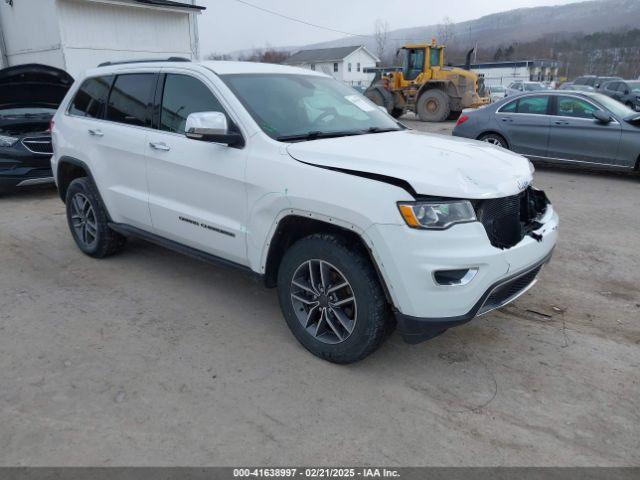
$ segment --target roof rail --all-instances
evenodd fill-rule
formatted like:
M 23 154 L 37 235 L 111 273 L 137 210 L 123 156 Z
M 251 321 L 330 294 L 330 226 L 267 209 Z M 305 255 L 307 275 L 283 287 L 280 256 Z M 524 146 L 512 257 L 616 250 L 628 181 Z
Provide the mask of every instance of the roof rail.
M 139 63 L 162 62 L 191 62 L 191 60 L 186 58 L 180 57 L 170 57 L 163 59 L 142 59 L 119 61 L 113 62 L 109 61 L 101 63 L 97 66 L 100 67 L 128 64 Z

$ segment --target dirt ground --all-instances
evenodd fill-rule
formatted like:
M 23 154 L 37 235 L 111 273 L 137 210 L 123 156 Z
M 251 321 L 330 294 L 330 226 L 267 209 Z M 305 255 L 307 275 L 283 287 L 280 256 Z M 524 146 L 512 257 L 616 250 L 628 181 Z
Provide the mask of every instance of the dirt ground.
M 535 184 L 546 190 L 561 217 L 560 239 L 552 262 L 542 272 L 539 284 L 510 306 L 451 330 L 429 342 L 409 347 L 396 334 L 373 356 L 354 366 L 333 366 L 310 355 L 294 340 L 281 316 L 276 295 L 237 271 L 214 267 L 136 240 L 121 255 L 100 261 L 81 255 L 68 233 L 62 204 L 52 189 L 26 190 L 0 199 L 0 465 L 347 465 L 632 465 L 640 463 L 640 177 L 540 167 Z M 430 127 L 445 134 L 452 127 L 449 123 Z

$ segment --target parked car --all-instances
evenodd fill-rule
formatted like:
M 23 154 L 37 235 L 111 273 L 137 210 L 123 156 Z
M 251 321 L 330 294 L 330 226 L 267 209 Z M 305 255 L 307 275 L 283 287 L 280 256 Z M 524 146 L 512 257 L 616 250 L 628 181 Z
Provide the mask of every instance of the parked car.
M 28 64 L 0 70 L 0 190 L 6 191 L 19 187 L 47 183 L 53 184 L 53 176 L 50 163 L 52 152 L 49 124 L 57 108 L 73 82 L 72 78 L 64 71 L 44 65 Z
M 506 96 L 506 87 L 502 85 L 494 85 L 486 88 L 490 89 L 489 90 L 489 94 L 491 99 L 491 103 L 502 99 Z
M 592 87 L 597 90 L 602 84 L 608 81 L 615 80 L 621 80 L 621 77 L 604 76 L 588 75 L 583 76 L 579 77 L 574 80 L 574 85 L 584 85 Z
M 600 91 L 605 94 L 624 104 L 630 108 L 640 112 L 640 81 L 636 80 L 625 80 L 617 81 L 608 81 L 601 87 Z
M 585 92 L 594 91 L 596 90 L 592 87 L 588 85 L 583 85 L 575 84 L 571 82 L 564 82 L 559 88 L 559 90 L 586 91 Z
M 569 163 L 587 164 L 633 170 L 639 168 L 640 156 L 640 115 L 622 104 L 600 93 L 588 92 L 557 91 L 523 95 L 515 99 L 510 98 L 476 111 L 467 111 L 459 120 L 453 132 L 454 136 L 476 139 L 491 143 L 524 155 L 533 160 L 564 164 Z
M 542 90 L 546 89 L 545 85 L 539 82 L 529 82 L 517 81 L 510 84 L 506 89 L 506 96 L 518 95 L 525 92 L 529 92 Z
M 268 287 L 277 287 L 282 312 L 294 336 L 316 356 L 338 363 L 357 362 L 377 348 L 389 332 L 394 314 L 403 339 L 415 344 L 514 300 L 534 284 L 537 274 L 549 258 L 557 238 L 558 217 L 543 192 L 531 187 L 533 168 L 527 159 L 495 146 L 409 130 L 352 89 L 322 73 L 292 67 L 240 62 L 162 62 L 111 65 L 91 70 L 71 89 L 54 118 L 52 164 L 61 198 L 65 201 L 70 232 L 80 250 L 91 257 L 106 257 L 123 248 L 127 236 L 136 236 L 197 257 L 237 268 L 260 277 Z

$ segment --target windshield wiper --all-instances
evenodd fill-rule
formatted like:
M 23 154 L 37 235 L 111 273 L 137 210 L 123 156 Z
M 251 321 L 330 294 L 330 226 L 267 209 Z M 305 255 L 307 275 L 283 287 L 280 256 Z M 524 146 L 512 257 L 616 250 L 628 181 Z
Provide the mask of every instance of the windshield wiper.
M 324 138 L 332 138 L 348 136 L 359 135 L 363 134 L 363 131 L 353 130 L 346 131 L 325 132 L 319 131 L 313 131 L 300 134 L 278 136 L 275 140 L 282 141 L 307 141 Z
M 371 127 L 364 132 L 369 133 L 382 133 L 395 131 L 399 131 L 402 129 L 395 127 L 389 127 L 383 128 L 385 127 Z

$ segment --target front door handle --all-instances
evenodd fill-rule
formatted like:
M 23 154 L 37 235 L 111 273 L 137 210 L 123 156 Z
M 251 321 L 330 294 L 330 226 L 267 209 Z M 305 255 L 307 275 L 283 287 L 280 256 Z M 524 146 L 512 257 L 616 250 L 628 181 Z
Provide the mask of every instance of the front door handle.
M 555 121 L 554 124 L 557 125 L 569 125 L 569 122 L 567 121 Z
M 163 151 L 170 151 L 170 147 L 163 142 L 150 142 L 149 144 L 152 149 Z
M 88 131 L 89 135 L 97 137 L 103 137 L 104 135 L 104 134 L 101 130 L 97 129 L 89 129 Z

